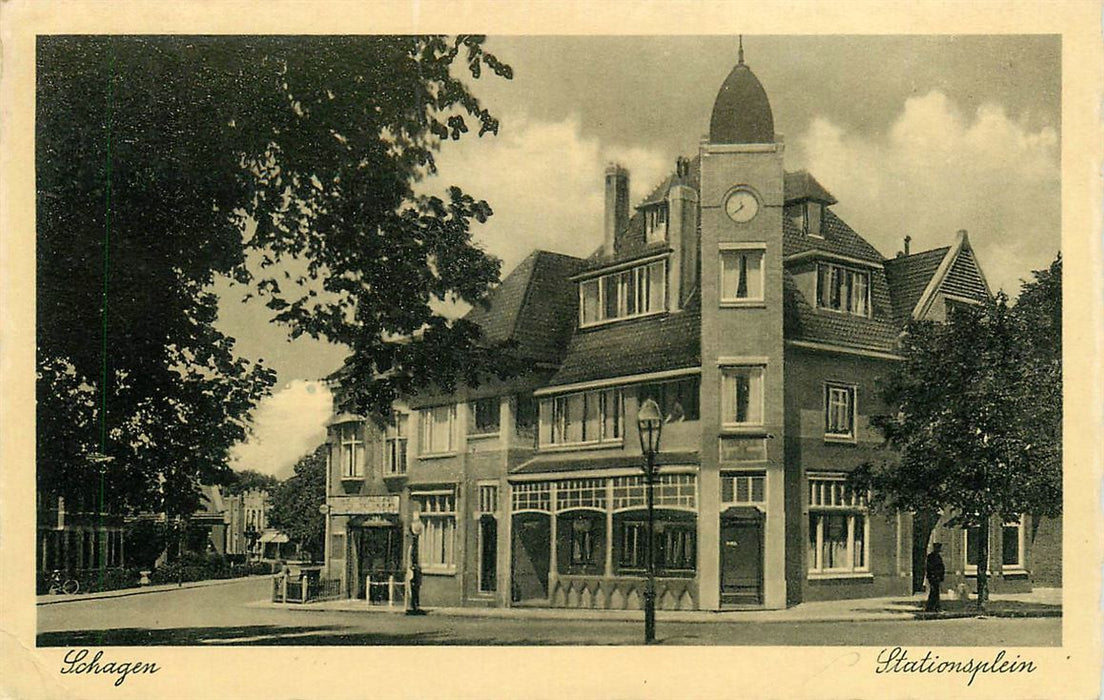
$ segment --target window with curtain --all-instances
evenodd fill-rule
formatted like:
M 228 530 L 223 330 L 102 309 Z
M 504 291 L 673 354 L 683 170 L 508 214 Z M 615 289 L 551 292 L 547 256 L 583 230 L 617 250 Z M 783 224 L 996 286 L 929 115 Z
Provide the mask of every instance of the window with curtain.
M 456 520 L 455 493 L 415 493 L 410 494 L 419 511 L 419 515 L 424 527 L 423 532 L 419 539 L 419 562 L 423 568 L 429 571 L 454 571 L 456 566 Z
M 361 437 L 361 423 L 345 423 L 338 426 L 338 451 L 342 478 L 358 478 L 364 476 L 364 443 Z
M 455 405 L 445 405 L 420 410 L 421 430 L 420 454 L 426 455 L 451 453 L 455 448 L 454 424 L 456 411 Z
M 666 310 L 666 262 L 662 260 L 579 282 L 579 320 L 581 327 L 613 320 L 655 313 Z
M 408 452 L 407 448 L 408 440 L 408 433 L 409 415 L 404 413 L 395 413 L 390 424 L 386 427 L 384 442 L 386 467 L 390 475 L 405 474 L 407 469 Z
M 811 574 L 856 573 L 869 572 L 869 519 L 865 497 L 849 488 L 843 475 L 809 477 L 809 502 L 808 569 Z
M 581 392 L 546 399 L 541 402 L 541 436 L 540 441 L 542 445 L 564 445 L 619 441 L 622 437 L 622 389 L 608 389 Z
M 722 367 L 722 422 L 727 425 L 761 425 L 763 421 L 763 382 L 764 368 L 760 366 Z
M 817 268 L 817 307 L 862 316 L 870 316 L 870 272 L 830 263 L 818 263 Z
M 747 301 L 761 301 L 763 297 L 763 250 L 722 250 L 721 255 L 721 302 Z

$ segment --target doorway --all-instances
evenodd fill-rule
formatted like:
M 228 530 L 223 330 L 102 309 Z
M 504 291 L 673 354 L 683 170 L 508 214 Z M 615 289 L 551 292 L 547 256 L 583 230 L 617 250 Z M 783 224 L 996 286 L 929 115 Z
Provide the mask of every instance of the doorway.
M 762 593 L 763 569 L 763 533 L 762 520 L 757 511 L 754 517 L 721 517 L 721 548 L 720 595 L 722 605 L 761 605 L 763 600 Z
M 479 591 L 483 593 L 492 593 L 497 590 L 497 545 L 498 521 L 491 515 L 482 515 L 479 524 L 480 552 Z
M 528 602 L 544 605 L 548 603 L 548 578 L 550 563 L 550 516 L 542 513 L 521 513 L 513 516 L 512 566 L 512 601 L 520 603 Z
M 354 562 L 354 597 L 371 600 L 382 595 L 386 600 L 386 589 L 374 586 L 372 590 L 368 590 L 366 584 L 369 577 L 375 582 L 386 581 L 389 576 L 395 576 L 398 581 L 403 581 L 402 558 L 402 532 L 400 527 L 388 525 L 359 527 L 352 530 Z

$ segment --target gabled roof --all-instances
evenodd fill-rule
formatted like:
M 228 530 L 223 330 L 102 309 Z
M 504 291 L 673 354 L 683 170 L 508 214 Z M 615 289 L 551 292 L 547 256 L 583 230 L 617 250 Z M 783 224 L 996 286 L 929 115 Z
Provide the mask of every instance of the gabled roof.
M 629 319 L 575 332 L 559 370 L 550 381 L 551 387 L 606 378 L 619 377 L 700 366 L 701 312 L 695 295 L 689 306 L 681 311 L 637 319 Z
M 854 258 L 865 261 L 881 264 L 884 260 L 883 256 L 868 242 L 854 231 L 831 210 L 826 208 L 822 222 L 822 236 L 813 236 L 805 234 L 789 217 L 783 217 L 783 253 L 786 257 L 807 251 L 821 251 Z
M 886 260 L 884 264 L 885 271 L 892 293 L 894 316 L 898 323 L 904 324 L 908 320 L 921 296 L 950 249 L 949 245 L 939 248 Z
M 987 282 L 974 256 L 966 230 L 959 230 L 954 246 L 948 250 L 911 311 L 911 318 L 923 318 L 927 313 L 938 292 L 982 301 L 991 298 L 992 294 Z
M 494 343 L 512 340 L 517 343 L 516 351 L 519 356 L 536 362 L 557 363 L 563 355 L 577 315 L 577 293 L 570 277 L 581 270 L 585 263 L 581 259 L 562 254 L 538 250 L 529 255 L 489 294 L 486 305 L 473 308 L 464 318 L 481 326 L 485 341 Z

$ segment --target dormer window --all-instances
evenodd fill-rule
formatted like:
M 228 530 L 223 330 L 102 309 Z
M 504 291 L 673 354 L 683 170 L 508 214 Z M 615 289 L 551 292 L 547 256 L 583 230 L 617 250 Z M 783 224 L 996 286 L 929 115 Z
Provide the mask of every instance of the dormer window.
M 667 239 L 668 209 L 666 203 L 661 203 L 647 207 L 644 211 L 646 239 L 648 243 L 663 241 Z
M 790 218 L 794 225 L 801 230 L 804 235 L 816 237 L 823 237 L 822 231 L 825 205 L 821 202 L 809 200 L 789 205 L 785 209 L 786 216 Z
M 659 313 L 666 309 L 666 261 L 662 260 L 603 275 L 579 282 L 580 326 L 587 326 L 623 318 Z
M 817 264 L 817 285 L 816 296 L 818 308 L 826 309 L 861 316 L 870 316 L 870 275 L 869 271 L 823 262 Z

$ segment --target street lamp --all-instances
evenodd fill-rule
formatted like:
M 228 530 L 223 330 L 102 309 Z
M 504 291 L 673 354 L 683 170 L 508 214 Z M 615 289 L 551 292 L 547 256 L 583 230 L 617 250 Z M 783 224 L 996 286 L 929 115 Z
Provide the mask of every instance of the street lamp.
M 646 490 L 647 517 L 646 585 L 644 594 L 645 626 L 645 644 L 652 644 L 655 640 L 655 558 L 654 487 L 659 475 L 655 461 L 659 448 L 663 422 L 662 416 L 658 404 L 650 397 L 640 407 L 637 418 L 638 433 L 642 452 L 645 457 L 643 467 Z
M 411 553 L 411 575 L 410 598 L 405 614 L 410 615 L 424 615 L 425 611 L 420 608 L 419 600 L 421 579 L 422 575 L 420 564 L 419 547 L 419 538 L 424 529 L 418 510 L 412 510 L 410 530 L 412 536 Z

